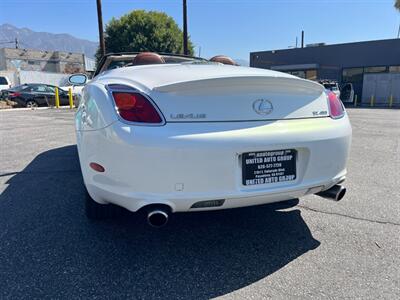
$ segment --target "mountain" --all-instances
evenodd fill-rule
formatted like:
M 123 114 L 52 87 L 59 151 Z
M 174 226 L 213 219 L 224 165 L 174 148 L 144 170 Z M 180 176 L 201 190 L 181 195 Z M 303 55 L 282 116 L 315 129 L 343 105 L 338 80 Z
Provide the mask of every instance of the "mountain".
M 56 34 L 44 32 L 36 32 L 26 28 L 18 28 L 9 24 L 0 25 L 0 47 L 14 47 L 15 44 L 11 43 L 3 43 L 6 41 L 14 42 L 16 37 L 18 40 L 20 48 L 37 49 L 39 50 L 62 51 L 80 53 L 84 53 L 87 57 L 93 58 L 98 47 L 98 43 L 91 41 L 74 37 L 68 34 Z
M 235 62 L 241 66 L 249 66 L 249 61 L 244 59 L 234 59 Z
M 21 48 L 56 51 L 62 51 L 80 53 L 84 53 L 87 57 L 94 58 L 98 46 L 97 42 L 77 38 L 69 34 L 57 34 L 45 32 L 39 32 L 33 31 L 27 28 L 18 28 L 10 24 L 0 25 L 0 47 L 15 47 L 15 38 L 18 38 L 19 46 Z M 238 64 L 244 66 L 249 66 L 249 61 L 244 59 L 234 59 Z M 4 41 L 8 41 L 11 43 L 4 43 Z

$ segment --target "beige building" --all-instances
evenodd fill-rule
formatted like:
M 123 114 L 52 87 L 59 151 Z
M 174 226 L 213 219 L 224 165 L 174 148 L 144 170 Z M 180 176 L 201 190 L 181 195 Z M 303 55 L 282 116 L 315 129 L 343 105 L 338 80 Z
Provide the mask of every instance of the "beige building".
M 7 71 L 36 71 L 68 74 L 73 73 L 81 73 L 86 71 L 85 64 L 85 58 L 84 54 L 56 51 L 47 51 L 27 49 L 1 48 L 0 51 L 0 70 Z

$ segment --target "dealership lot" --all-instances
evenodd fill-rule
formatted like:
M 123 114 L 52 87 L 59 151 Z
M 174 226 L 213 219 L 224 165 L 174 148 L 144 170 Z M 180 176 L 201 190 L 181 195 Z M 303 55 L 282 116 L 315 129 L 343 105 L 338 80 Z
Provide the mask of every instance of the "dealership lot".
M 206 213 L 176 214 L 164 229 L 151 229 L 140 215 L 126 214 L 121 219 L 98 222 L 88 221 L 84 215 L 84 192 L 75 143 L 73 127 L 73 110 L 0 110 L 0 298 L 42 297 L 46 296 L 50 298 L 125 297 L 152 299 L 204 299 L 216 297 L 231 298 L 337 298 L 392 299 L 400 296 L 400 110 L 372 109 L 348 109 L 353 127 L 353 142 L 346 184 L 348 195 L 338 204 L 315 196 L 304 197 L 297 206 L 282 210 L 275 205 Z

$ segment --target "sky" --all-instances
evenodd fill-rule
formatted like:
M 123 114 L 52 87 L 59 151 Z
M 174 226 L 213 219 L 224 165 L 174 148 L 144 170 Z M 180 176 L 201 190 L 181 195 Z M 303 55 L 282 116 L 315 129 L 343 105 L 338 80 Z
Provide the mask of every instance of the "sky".
M 393 8 L 394 0 L 188 0 L 188 30 L 192 41 L 196 47 L 196 53 L 207 58 L 219 54 L 225 54 L 237 59 L 249 60 L 249 52 L 256 51 L 282 49 L 295 46 L 297 36 L 300 44 L 301 29 L 305 31 L 305 44 L 324 42 L 329 44 L 396 38 L 400 23 L 400 13 Z M 98 36 L 96 0 L 0 0 L 0 24 L 7 23 L 20 27 L 26 27 L 36 31 L 44 31 L 54 33 L 68 33 L 76 37 L 97 41 Z M 182 0 L 102 0 L 104 25 L 112 18 L 117 18 L 135 9 L 153 10 L 164 12 L 173 17 L 180 27 L 182 24 Z

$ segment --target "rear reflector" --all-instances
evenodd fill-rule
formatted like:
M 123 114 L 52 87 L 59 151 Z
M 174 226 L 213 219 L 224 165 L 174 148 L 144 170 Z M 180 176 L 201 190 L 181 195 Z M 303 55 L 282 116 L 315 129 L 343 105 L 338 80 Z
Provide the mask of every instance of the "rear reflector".
M 197 202 L 192 205 L 191 208 L 200 208 L 213 207 L 217 207 L 222 206 L 225 200 L 224 199 L 220 199 L 218 200 L 210 200 Z
M 103 172 L 105 171 L 104 167 L 97 163 L 93 162 L 92 162 L 89 164 L 92 169 L 98 172 Z
M 328 95 L 328 99 L 330 114 L 331 118 L 337 119 L 335 118 L 341 118 L 344 114 L 344 108 L 342 103 L 335 93 L 331 92 L 329 92 Z

